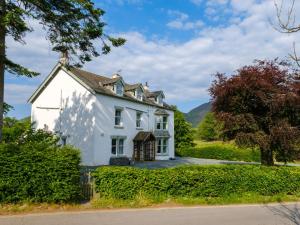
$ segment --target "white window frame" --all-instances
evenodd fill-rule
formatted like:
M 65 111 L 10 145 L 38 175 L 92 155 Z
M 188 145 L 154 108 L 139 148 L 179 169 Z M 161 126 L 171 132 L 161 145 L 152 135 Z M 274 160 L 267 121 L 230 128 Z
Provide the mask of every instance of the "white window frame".
M 121 137 L 112 137 L 111 140 L 111 155 L 116 156 L 124 156 L 124 147 L 125 139 L 127 138 Z M 113 153 L 113 149 L 115 146 L 115 153 Z M 115 140 L 115 145 L 113 145 L 113 141 Z
M 168 155 L 169 151 L 169 138 L 162 137 L 158 137 L 156 140 L 156 154 L 159 155 Z
M 136 128 L 142 128 L 142 117 L 143 113 L 139 111 L 136 111 Z
M 120 96 L 123 96 L 124 92 L 124 88 L 121 82 L 117 82 L 115 85 L 115 93 Z
M 139 88 L 138 89 L 137 88 L 135 92 L 135 96 L 138 100 L 142 101 L 143 99 L 143 91 Z
M 118 127 L 122 127 L 123 126 L 122 113 L 123 109 L 119 108 L 115 108 L 114 123 L 114 125 Z M 119 124 L 115 123 L 117 122 L 117 118 L 119 118 Z M 117 115 L 117 111 L 121 112 L 120 113 L 120 115 Z
M 155 121 L 155 129 L 158 130 L 167 130 L 168 128 L 168 116 L 164 115 L 158 115 L 160 116 L 156 116 Z M 166 118 L 165 122 L 164 119 L 164 118 Z M 158 129 L 158 125 L 159 123 L 159 127 Z

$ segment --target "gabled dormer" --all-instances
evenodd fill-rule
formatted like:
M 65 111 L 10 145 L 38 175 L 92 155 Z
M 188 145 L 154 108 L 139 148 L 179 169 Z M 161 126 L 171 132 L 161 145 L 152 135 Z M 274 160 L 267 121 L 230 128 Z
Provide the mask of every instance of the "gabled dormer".
M 108 88 L 117 95 L 119 96 L 123 96 L 124 94 L 125 87 L 125 83 L 122 77 L 118 74 L 114 74 L 112 77 L 112 79 L 107 80 L 102 83 L 104 87 Z
M 126 93 L 130 94 L 133 97 L 140 101 L 143 101 L 144 97 L 144 90 L 143 85 L 139 83 L 140 84 L 132 84 L 134 85 L 127 84 L 125 85 L 125 89 Z
M 163 92 L 164 91 L 156 91 L 152 92 L 148 92 L 147 97 L 153 101 L 157 104 L 161 106 L 163 106 L 163 101 L 164 103 L 165 96 Z

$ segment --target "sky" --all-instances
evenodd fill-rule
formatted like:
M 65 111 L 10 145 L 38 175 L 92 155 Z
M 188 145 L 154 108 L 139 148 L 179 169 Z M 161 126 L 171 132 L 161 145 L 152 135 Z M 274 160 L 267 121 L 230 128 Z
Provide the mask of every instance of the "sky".
M 281 0 L 140 0 L 94 0 L 95 5 L 106 12 L 103 19 L 107 25 L 104 30 L 107 34 L 119 37 L 124 37 L 127 41 L 124 46 L 112 49 L 110 55 L 103 55 L 84 65 L 83 69 L 102 75 L 110 76 L 119 71 L 127 83 L 148 82 L 151 90 L 163 90 L 166 96 L 166 102 L 177 106 L 181 111 L 186 112 L 197 106 L 210 100 L 208 89 L 216 72 L 225 73 L 229 76 L 235 73 L 237 69 L 245 65 L 252 64 L 255 59 L 273 59 L 277 57 L 284 59 L 292 52 L 293 42 L 300 40 L 300 34 L 284 34 L 279 32 L 274 28 L 277 24 L 275 2 L 281 5 Z M 16 62 L 42 74 L 35 78 L 25 78 L 5 73 L 5 101 L 16 108 L 8 114 L 19 119 L 30 115 L 30 105 L 27 100 L 59 60 L 59 55 L 51 50 L 51 46 L 44 31 L 37 21 L 29 21 L 30 26 L 35 30 L 25 36 L 26 45 L 17 43 L 8 37 L 7 46 L 7 56 Z M 283 0 L 282 15 L 284 16 L 292 0 Z M 300 1 L 296 1 L 295 9 L 296 13 L 300 11 Z

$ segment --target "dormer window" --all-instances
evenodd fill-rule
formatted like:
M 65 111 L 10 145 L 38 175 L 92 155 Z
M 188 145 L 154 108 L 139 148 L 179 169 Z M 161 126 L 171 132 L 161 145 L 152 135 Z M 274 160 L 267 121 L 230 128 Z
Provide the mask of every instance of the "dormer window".
M 137 90 L 136 88 L 135 94 L 136 98 L 141 101 L 143 100 L 143 93 L 141 89 L 139 87 Z
M 163 103 L 163 99 L 161 95 L 160 95 L 155 98 L 155 102 L 160 105 L 164 104 Z
M 116 88 L 115 86 L 115 93 L 120 96 L 123 96 L 124 89 L 122 84 L 123 83 L 119 82 L 115 84 Z

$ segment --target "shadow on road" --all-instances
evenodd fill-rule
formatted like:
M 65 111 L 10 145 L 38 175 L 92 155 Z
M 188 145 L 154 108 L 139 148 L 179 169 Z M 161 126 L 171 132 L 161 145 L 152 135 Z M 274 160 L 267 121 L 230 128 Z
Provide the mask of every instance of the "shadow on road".
M 296 225 L 300 225 L 300 206 L 299 208 L 298 204 L 292 204 L 286 205 L 281 203 L 279 206 L 270 206 L 266 205 L 265 207 L 270 210 L 273 214 L 281 217 L 291 222 Z

